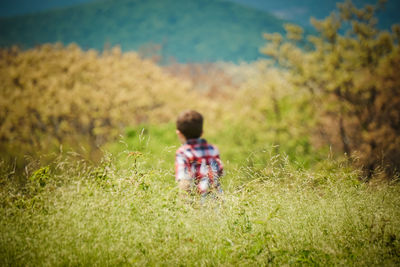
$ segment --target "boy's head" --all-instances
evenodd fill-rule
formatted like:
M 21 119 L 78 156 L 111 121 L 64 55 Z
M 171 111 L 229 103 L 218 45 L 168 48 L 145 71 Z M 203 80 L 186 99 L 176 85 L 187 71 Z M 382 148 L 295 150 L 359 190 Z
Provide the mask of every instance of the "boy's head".
M 202 135 L 203 129 L 203 117 L 199 112 L 192 110 L 188 110 L 181 113 L 180 113 L 178 117 L 176 123 L 178 136 L 180 132 L 181 133 L 185 139 L 189 139 L 198 138 Z

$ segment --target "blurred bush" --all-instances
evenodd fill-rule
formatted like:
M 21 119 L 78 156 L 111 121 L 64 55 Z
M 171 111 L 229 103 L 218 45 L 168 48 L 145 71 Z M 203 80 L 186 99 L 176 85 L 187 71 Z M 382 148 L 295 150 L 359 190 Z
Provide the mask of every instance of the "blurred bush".
M 198 109 L 205 117 L 205 137 L 220 147 L 225 159 L 233 163 L 255 165 L 254 160 L 248 161 L 249 154 L 266 150 L 287 154 L 291 160 L 307 165 L 319 158 L 314 152 L 310 138 L 313 122 L 313 109 L 307 105 L 308 96 L 306 91 L 297 90 L 287 80 L 289 74 L 263 61 L 242 64 L 218 63 L 175 65 L 160 67 L 151 61 L 142 59 L 134 52 L 122 53 L 117 46 L 100 54 L 92 50 L 84 51 L 75 45 L 65 47 L 58 44 L 40 46 L 32 50 L 21 51 L 14 47 L 0 51 L 0 139 L 1 155 L 9 158 L 30 155 L 34 157 L 57 149 L 62 145 L 64 150 L 70 149 L 81 152 L 94 159 L 101 154 L 98 148 L 126 133 L 129 149 L 151 153 L 162 166 L 170 163 L 163 154 L 168 154 L 172 158 L 173 148 L 166 153 L 165 146 L 178 146 L 173 123 L 178 113 L 185 109 Z M 138 137 L 152 138 L 148 152 L 135 141 Z M 117 149 L 127 149 L 117 145 Z M 259 160 L 257 164 L 266 163 Z
M 385 170 L 389 176 L 400 169 L 400 77 L 397 73 L 400 67 L 400 27 L 395 25 L 390 32 L 379 30 L 374 14 L 378 7 L 368 5 L 359 10 L 349 1 L 338 5 L 339 12 L 333 13 L 323 21 L 311 20 L 320 35 L 308 37 L 309 45 L 304 45 L 303 30 L 295 25 L 286 25 L 287 34 L 285 37 L 279 34 L 265 34 L 266 39 L 270 41 L 262 51 L 274 59 L 276 64 L 289 71 L 291 84 L 298 88 L 307 89 L 310 95 L 309 102 L 314 109 L 320 131 L 333 146 L 336 150 L 340 149 L 353 157 L 354 163 L 364 169 L 366 178 Z
M 146 122 L 158 122 L 167 121 L 176 116 L 177 112 L 194 102 L 195 96 L 189 90 L 188 84 L 170 76 L 151 61 L 143 60 L 134 52 L 122 54 L 118 46 L 100 54 L 92 50 L 84 51 L 75 45 L 64 46 L 58 44 L 54 45 L 45 45 L 26 51 L 21 51 L 16 47 L 0 50 L 0 143 L 2 154 L 14 155 L 45 151 L 63 144 L 78 149 L 82 147 L 90 150 L 114 138 L 128 125 Z

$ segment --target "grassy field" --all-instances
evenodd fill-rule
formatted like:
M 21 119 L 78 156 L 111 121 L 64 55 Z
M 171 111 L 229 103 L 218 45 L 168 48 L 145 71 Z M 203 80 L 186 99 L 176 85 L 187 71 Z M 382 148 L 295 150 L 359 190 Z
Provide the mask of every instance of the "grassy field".
M 1 166 L 0 213 L 0 266 L 76 266 L 95 265 L 99 266 L 130 265 L 202 266 L 225 265 L 303 265 L 398 266 L 400 261 L 400 186 L 395 180 L 391 183 L 375 181 L 368 183 L 360 181 L 359 171 L 350 168 L 346 160 L 333 160 L 328 154 L 310 167 L 305 168 L 282 154 L 276 154 L 274 148 L 266 146 L 263 150 L 246 149 L 233 144 L 229 146 L 222 142 L 223 136 L 210 135 L 210 140 L 219 144 L 227 173 L 222 181 L 224 192 L 218 199 L 209 199 L 203 203 L 197 196 L 182 197 L 175 184 L 173 170 L 174 152 L 179 144 L 175 138 L 172 124 L 164 126 L 127 130 L 127 135 L 117 143 L 106 148 L 101 163 L 93 164 L 73 153 L 65 153 L 46 166 L 38 160 L 27 166 L 26 174 L 15 174 L 11 165 L 3 162 Z
M 0 266 L 218 266 L 304 266 L 400 266 L 400 208 L 398 106 L 400 100 L 397 94 L 400 82 L 396 75 L 400 60 L 398 43 L 400 28 L 395 26 L 392 33 L 380 32 L 373 28 L 372 9 L 356 10 L 347 3 L 350 15 L 343 11 L 342 23 L 353 23 L 354 32 L 346 36 L 337 35 L 337 21 L 332 17 L 315 24 L 322 37 L 314 39 L 316 50 L 302 51 L 296 44 L 282 43 L 278 34 L 264 36 L 272 41 L 261 52 L 276 58 L 276 63 L 263 61 L 237 65 L 229 64 L 176 66 L 175 72 L 159 66 L 135 53 L 124 53 L 117 47 L 103 52 L 85 51 L 77 46 L 45 45 L 26 51 L 14 48 L 0 50 L 0 234 Z M 179 112 L 186 109 L 196 109 L 205 116 L 204 137 L 219 148 L 226 173 L 221 179 L 223 194 L 203 199 L 196 195 L 186 195 L 178 190 L 174 180 L 174 154 L 179 145 L 173 122 Z M 287 27 L 289 39 L 298 40 L 302 30 L 292 25 Z M 222 7 L 223 1 L 206 0 L 210 5 Z M 100 26 L 88 16 L 77 16 Z M 112 9 L 127 15 L 130 9 Z M 103 4 L 114 5 L 109 0 L 92 4 Z M 256 44 L 250 39 L 240 36 L 241 40 Z M 107 14 L 106 9 L 100 8 L 98 12 Z M 125 0 L 125 4 L 136 4 L 131 0 Z M 196 47 L 209 52 L 219 51 Z M 154 14 L 151 10 L 140 14 Z M 235 39 L 227 38 L 236 46 Z M 197 24 L 186 29 L 199 28 Z

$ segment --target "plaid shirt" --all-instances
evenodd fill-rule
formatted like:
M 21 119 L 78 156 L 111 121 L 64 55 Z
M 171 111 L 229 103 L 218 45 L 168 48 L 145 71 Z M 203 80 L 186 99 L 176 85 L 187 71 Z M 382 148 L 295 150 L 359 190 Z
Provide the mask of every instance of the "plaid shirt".
M 183 180 L 190 180 L 199 186 L 199 190 L 200 192 L 204 191 L 201 186 L 202 182 L 207 182 L 207 184 L 219 187 L 218 178 L 223 175 L 223 166 L 220 158 L 218 149 L 215 146 L 208 144 L 206 140 L 198 138 L 200 139 L 190 139 L 177 150 L 175 161 L 175 177 L 176 181 Z

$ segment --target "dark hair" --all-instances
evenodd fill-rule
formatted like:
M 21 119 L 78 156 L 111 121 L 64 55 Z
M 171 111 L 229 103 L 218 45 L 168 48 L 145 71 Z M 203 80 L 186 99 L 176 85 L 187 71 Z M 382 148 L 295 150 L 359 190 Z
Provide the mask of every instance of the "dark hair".
M 178 130 L 188 139 L 198 138 L 201 136 L 203 129 L 203 117 L 199 112 L 192 110 L 188 110 L 181 113 L 180 113 L 177 119 L 176 124 Z

